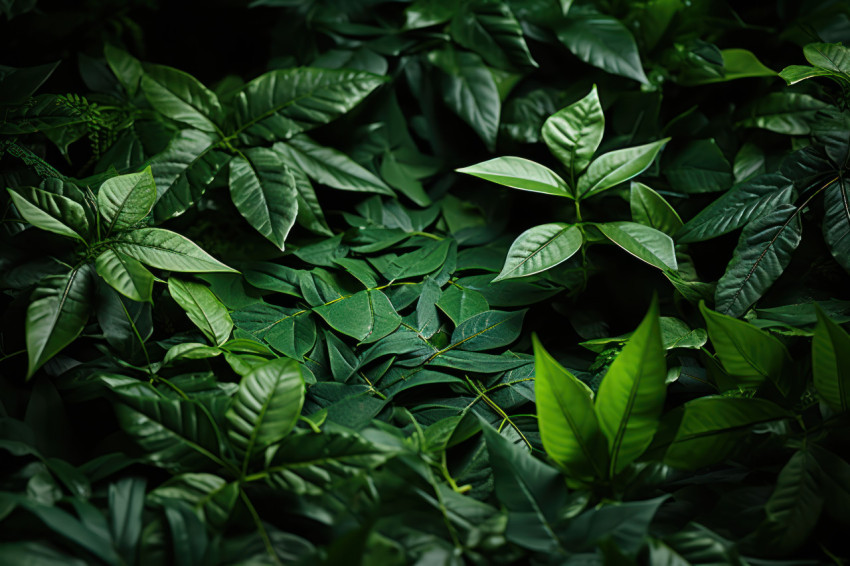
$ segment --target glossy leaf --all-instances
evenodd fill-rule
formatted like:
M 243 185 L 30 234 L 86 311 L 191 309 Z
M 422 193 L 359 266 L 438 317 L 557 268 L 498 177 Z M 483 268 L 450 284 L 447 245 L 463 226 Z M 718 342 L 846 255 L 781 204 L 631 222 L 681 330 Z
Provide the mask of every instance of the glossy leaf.
M 729 190 L 733 182 L 732 167 L 713 139 L 691 141 L 664 166 L 664 174 L 670 183 L 671 190 L 692 194 Z
M 476 52 L 490 65 L 501 68 L 530 68 L 538 67 L 528 50 L 520 24 L 506 3 L 477 0 L 462 4 L 452 20 L 449 30 L 453 38 L 459 45 Z
M 489 304 L 482 294 L 475 290 L 465 288 L 461 286 L 452 285 L 445 290 L 436 304 L 456 325 L 458 325 L 474 315 L 489 310 Z
M 76 239 L 84 241 L 89 229 L 85 211 L 82 205 L 67 197 L 43 190 L 31 187 L 7 188 L 16 209 L 26 221 L 38 228 Z
M 577 198 L 586 198 L 613 187 L 638 175 L 647 169 L 670 138 L 668 138 L 647 144 L 613 151 L 603 154 L 592 161 L 584 174 L 578 181 Z
M 645 225 L 632 222 L 610 222 L 596 225 L 604 235 L 615 244 L 639 259 L 661 270 L 678 270 L 678 265 L 673 240 L 665 233 Z
M 229 339 L 233 326 L 231 319 L 226 307 L 217 298 L 207 286 L 196 282 L 184 281 L 171 277 L 168 281 L 168 287 L 170 295 L 183 309 L 189 318 L 214 345 L 221 346 Z
M 804 55 L 808 62 L 816 66 L 850 78 L 850 49 L 838 43 L 810 43 L 803 48 Z
M 145 74 L 141 78 L 141 88 L 151 105 L 163 115 L 199 130 L 207 132 L 218 132 L 224 113 L 216 95 L 192 76 L 182 71 L 169 67 L 156 65 L 147 67 Z
M 572 198 L 572 194 L 563 179 L 547 167 L 526 159 L 518 157 L 500 157 L 468 167 L 456 170 L 459 172 L 473 175 L 489 181 L 517 189 Z
M 534 227 L 522 233 L 512 244 L 501 272 L 493 281 L 527 276 L 547 270 L 567 260 L 580 250 L 583 243 L 583 235 L 578 226 L 561 223 L 552 223 Z
M 824 237 L 834 258 L 846 271 L 850 272 L 850 186 L 844 177 L 840 177 L 837 182 L 833 182 L 824 192 L 824 214 L 822 226 Z
M 378 290 L 369 289 L 316 308 L 315 311 L 333 328 L 364 343 L 374 342 L 394 331 L 401 322 L 401 318 L 396 312 L 386 295 Z
M 683 222 L 673 207 L 659 194 L 648 186 L 638 182 L 631 183 L 629 203 L 633 221 L 650 227 L 673 236 L 682 228 Z
M 816 308 L 818 322 L 815 328 L 812 343 L 812 366 L 814 385 L 823 400 L 836 411 L 846 412 L 850 406 L 850 335 L 823 313 L 822 309 Z
M 657 429 L 666 394 L 666 379 L 667 369 L 660 331 L 657 300 L 654 299 L 647 314 L 624 348 L 611 365 L 601 383 L 596 397 L 595 410 L 601 430 L 608 442 L 610 460 L 609 475 L 613 476 L 621 471 L 643 453 L 650 443 Z
M 298 193 L 294 177 L 286 165 L 283 157 L 275 151 L 264 148 L 250 148 L 243 152 L 244 157 L 238 155 L 230 162 L 230 194 L 235 206 L 246 220 L 260 233 L 282 250 L 287 236 L 296 219 L 298 205 L 297 198 Z
M 740 122 L 742 126 L 760 128 L 782 134 L 793 135 L 805 135 L 810 133 L 817 111 L 828 107 L 825 103 L 806 94 L 782 92 L 769 94 L 755 103 L 749 110 L 749 116 Z
M 118 176 L 107 180 L 101 186 L 97 195 L 98 208 L 106 223 L 104 235 L 108 236 L 113 230 L 119 231 L 129 229 L 145 218 L 150 212 L 156 200 L 157 194 L 155 182 L 149 166 L 143 172 Z
M 492 310 L 474 315 L 458 325 L 452 333 L 450 343 L 454 347 L 469 351 L 480 351 L 492 349 L 508 345 L 518 338 L 522 328 L 522 323 L 526 310 L 510 312 Z
M 95 263 L 96 272 L 113 288 L 126 297 L 135 301 L 151 301 L 154 277 L 140 262 L 124 254 L 115 251 L 111 249 L 107 249 L 97 256 Z
M 67 274 L 45 277 L 33 292 L 26 314 L 26 344 L 29 362 L 27 374 L 27 380 L 47 361 L 76 339 L 83 329 L 88 320 L 91 304 L 90 298 L 92 291 L 92 270 L 89 264 L 70 270 Z
M 179 272 L 237 272 L 218 261 L 188 239 L 174 232 L 157 228 L 143 228 L 118 235 L 112 242 L 112 249 L 117 252 L 122 253 L 152 267 Z
M 244 457 L 245 466 L 257 454 L 267 447 L 282 440 L 292 431 L 299 416 L 304 402 L 304 382 L 300 367 L 295 361 L 287 359 L 276 359 L 260 366 L 243 378 L 226 416 L 228 427 L 228 436 L 237 452 Z
M 574 179 L 586 168 L 602 139 L 605 121 L 595 84 L 590 93 L 585 97 L 547 118 L 542 129 L 542 136 L 549 149 L 564 165 Z

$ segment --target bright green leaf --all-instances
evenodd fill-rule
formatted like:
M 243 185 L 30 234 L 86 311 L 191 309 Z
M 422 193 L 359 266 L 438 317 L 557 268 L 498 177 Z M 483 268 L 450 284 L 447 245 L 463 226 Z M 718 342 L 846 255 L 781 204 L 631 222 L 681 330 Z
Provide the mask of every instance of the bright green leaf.
M 124 254 L 119 253 L 111 249 L 107 249 L 98 256 L 95 261 L 95 267 L 97 272 L 110 286 L 123 295 L 135 301 L 151 301 L 154 277 L 140 262 Z
M 586 198 L 613 187 L 638 175 L 647 169 L 670 138 L 666 138 L 661 140 L 647 144 L 608 152 L 598 157 L 591 162 L 585 174 L 581 176 L 578 182 L 577 193 L 577 198 Z
M 583 98 L 549 117 L 545 122 L 542 129 L 542 136 L 549 149 L 564 165 L 575 179 L 586 168 L 602 139 L 605 121 L 595 84 L 590 93 Z
M 229 339 L 233 326 L 231 319 L 226 307 L 217 298 L 207 286 L 196 282 L 184 281 L 171 277 L 168 281 L 168 287 L 170 295 L 183 309 L 191 320 L 214 345 L 221 346 Z

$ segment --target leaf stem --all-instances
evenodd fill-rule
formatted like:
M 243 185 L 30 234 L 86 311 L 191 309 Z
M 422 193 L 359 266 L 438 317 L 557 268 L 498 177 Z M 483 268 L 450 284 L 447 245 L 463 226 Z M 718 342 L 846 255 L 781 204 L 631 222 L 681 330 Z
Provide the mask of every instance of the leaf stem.
M 272 544 L 269 536 L 256 509 L 244 491 L 240 488 L 240 497 L 250 512 L 268 553 L 277 565 L 283 566 Z

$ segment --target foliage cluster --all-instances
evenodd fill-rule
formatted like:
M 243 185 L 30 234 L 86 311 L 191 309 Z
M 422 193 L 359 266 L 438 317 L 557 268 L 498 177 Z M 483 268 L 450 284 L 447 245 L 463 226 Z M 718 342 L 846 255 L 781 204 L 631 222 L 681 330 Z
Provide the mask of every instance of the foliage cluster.
M 220 3 L 226 26 L 247 26 L 241 42 L 266 42 L 264 60 L 204 60 L 203 43 L 174 55 L 133 19 L 179 17 L 183 8 L 156 2 L 106 3 L 84 14 L 42 0 L 0 1 L 0 32 L 11 47 L 43 33 L 43 46 L 0 68 L 0 290 L 0 452 L 0 562 L 12 564 L 382 564 L 699 564 L 786 565 L 839 564 L 850 558 L 844 530 L 850 526 L 850 295 L 850 47 L 850 6 L 835 0 L 780 1 L 768 11 L 703 0 L 263 0 Z

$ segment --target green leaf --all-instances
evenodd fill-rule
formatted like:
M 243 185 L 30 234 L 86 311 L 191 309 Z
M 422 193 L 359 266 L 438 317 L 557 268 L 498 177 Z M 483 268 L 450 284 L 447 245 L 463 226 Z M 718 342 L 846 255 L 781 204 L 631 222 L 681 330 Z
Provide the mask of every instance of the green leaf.
M 521 27 L 508 5 L 501 2 L 493 2 L 486 0 L 476 0 L 474 1 L 461 3 L 458 12 L 454 15 L 449 30 L 452 37 L 459 45 L 476 52 L 484 58 L 488 65 L 504 69 L 517 68 L 533 68 L 537 66 L 529 51 L 523 36 Z
M 295 179 L 286 165 L 283 157 L 275 151 L 265 148 L 251 148 L 243 151 L 243 156 L 234 157 L 230 165 L 230 193 L 235 206 L 246 220 L 260 233 L 282 250 L 287 236 L 296 219 L 298 205 L 297 198 L 298 194 Z
M 443 293 L 435 305 L 441 310 L 452 320 L 455 325 L 458 325 L 474 315 L 489 310 L 489 305 L 487 301 L 481 293 L 475 290 L 456 285 L 451 285 Z
M 153 211 L 155 220 L 161 222 L 181 214 L 203 195 L 207 187 L 231 158 L 229 154 L 216 149 L 219 139 L 215 136 L 198 130 L 186 129 L 180 131 L 171 141 L 165 150 L 155 156 L 150 163 L 158 193 L 158 199 Z
M 229 339 L 233 326 L 231 319 L 226 307 L 217 298 L 207 286 L 196 282 L 184 281 L 172 277 L 168 279 L 169 294 L 183 309 L 191 320 L 214 345 L 221 346 Z
M 729 189 L 733 181 L 732 167 L 726 159 L 722 152 L 713 139 L 691 141 L 664 166 L 664 173 L 674 191 L 692 194 L 722 191 Z
M 135 301 L 148 302 L 152 300 L 152 293 L 154 277 L 140 262 L 124 254 L 118 253 L 110 248 L 98 255 L 95 261 L 96 272 L 112 287 L 121 294 Z
M 284 157 L 285 162 L 289 165 L 300 170 L 316 181 L 334 188 L 351 191 L 378 193 L 393 196 L 393 192 L 381 179 L 338 150 L 320 145 L 307 136 L 302 134 L 294 137 L 286 142 L 278 142 L 272 148 Z
M 468 167 L 456 170 L 458 172 L 473 175 L 489 181 L 517 189 L 560 196 L 574 198 L 563 179 L 550 169 L 533 161 L 518 157 L 507 156 L 497 158 Z
M 822 228 L 825 240 L 829 246 L 831 253 L 836 260 L 846 271 L 850 272 L 850 187 L 844 177 L 840 176 L 837 182 L 833 182 L 824 192 L 824 213 Z
M 817 111 L 828 108 L 827 104 L 805 94 L 784 92 L 778 92 L 769 94 L 755 102 L 748 110 L 748 116 L 740 122 L 740 126 L 764 129 L 785 135 L 805 135 L 810 133 Z
M 305 395 L 304 382 L 299 364 L 291 359 L 276 359 L 260 366 L 252 371 L 241 380 L 238 390 L 226 415 L 228 427 L 228 437 L 239 455 L 244 457 L 244 469 L 252 458 L 267 447 L 284 439 L 293 429 L 300 415 Z
M 522 323 L 526 310 L 509 312 L 492 310 L 474 315 L 458 325 L 453 332 L 450 340 L 451 346 L 470 351 L 481 351 L 506 346 L 516 340 L 521 331 Z
M 754 388 L 762 384 L 766 379 L 770 379 L 784 394 L 788 386 L 782 378 L 783 366 L 791 364 L 791 359 L 786 348 L 778 339 L 766 332 L 746 322 L 709 310 L 702 301 L 699 307 L 706 321 L 709 337 L 726 373 L 735 379 L 741 388 Z
M 317 69 L 301 67 L 268 72 L 246 84 L 234 100 L 237 132 L 247 142 L 252 143 L 256 141 L 273 142 L 287 139 L 299 133 L 327 123 L 349 111 L 387 79 L 364 71 Z
M 667 368 L 661 338 L 657 299 L 654 298 L 647 314 L 626 345 L 614 361 L 600 384 L 595 403 L 595 410 L 600 427 L 608 442 L 610 460 L 609 475 L 614 476 L 639 457 L 650 444 L 658 426 L 666 394 L 666 382 Z
M 490 152 L 495 149 L 498 133 L 501 109 L 501 98 L 493 75 L 477 54 L 451 49 L 446 49 L 439 51 L 431 51 L 428 55 L 429 61 L 445 72 L 441 77 L 442 95 L 447 106 L 474 130 L 485 143 Z
M 109 44 L 104 45 L 104 54 L 107 64 L 130 97 L 134 97 L 138 90 L 141 79 L 144 74 L 144 70 L 140 61 L 125 51 Z
M 367 289 L 314 309 L 328 324 L 336 330 L 354 338 L 363 343 L 369 343 L 374 342 L 394 331 L 401 324 L 401 319 L 384 293 L 375 289 Z
M 15 206 L 22 217 L 31 224 L 41 229 L 79 240 L 84 241 L 89 229 L 85 211 L 82 205 L 67 197 L 43 190 L 31 187 L 19 187 L 7 189 Z
M 613 187 L 638 175 L 647 169 L 670 138 L 667 138 L 647 144 L 608 152 L 598 157 L 591 162 L 586 172 L 578 181 L 577 195 L 579 199 L 588 197 Z
M 32 293 L 31 301 L 27 309 L 25 331 L 29 364 L 26 378 L 29 379 L 43 364 L 76 339 L 83 329 L 88 319 L 91 306 L 90 297 L 92 290 L 92 265 L 85 264 L 64 274 L 45 277 Z
M 631 32 L 616 18 L 590 10 L 581 10 L 571 9 L 563 24 L 557 28 L 557 38 L 569 48 L 571 52 L 583 61 L 613 74 L 630 78 L 644 84 L 650 84 L 643 70 L 637 46 Z
M 145 264 L 156 268 L 179 272 L 238 272 L 218 261 L 188 239 L 174 232 L 157 228 L 145 228 L 119 234 L 112 242 L 112 249 L 131 257 Z
M 595 84 L 590 93 L 583 98 L 549 117 L 544 123 L 542 130 L 542 136 L 549 149 L 564 165 L 574 179 L 586 168 L 602 139 L 605 121 Z
M 780 174 L 769 174 L 756 177 L 736 186 L 699 212 L 695 217 L 688 221 L 676 235 L 677 243 L 690 243 L 710 239 L 730 232 L 746 224 L 752 219 L 790 200 L 793 192 L 793 183 Z
M 751 51 L 744 49 L 733 48 L 720 51 L 723 61 L 722 75 L 718 76 L 705 76 L 700 73 L 696 73 L 692 76 L 686 73 L 677 81 L 681 84 L 691 86 L 725 82 L 742 78 L 776 76 L 776 72 L 763 65 Z
M 842 75 L 850 79 L 850 49 L 839 43 L 812 43 L 807 45 L 803 49 L 804 55 L 808 62 L 817 67 L 828 70 L 834 73 Z
M 107 180 L 101 186 L 97 195 L 98 210 L 107 223 L 104 234 L 108 236 L 114 229 L 118 231 L 129 229 L 145 218 L 150 212 L 156 201 L 157 193 L 155 182 L 149 165 L 143 172 L 118 176 Z
M 522 233 L 512 244 L 501 272 L 493 281 L 527 276 L 547 270 L 567 260 L 580 250 L 583 242 L 583 234 L 578 226 L 561 223 L 552 223 L 534 227 Z
M 316 327 L 312 316 L 307 312 L 261 303 L 257 303 L 234 312 L 232 316 L 234 322 L 237 327 L 268 343 L 272 348 L 293 359 L 300 360 L 313 348 L 316 340 Z
M 683 222 L 673 207 L 659 194 L 648 186 L 638 182 L 632 182 L 630 189 L 630 209 L 634 222 L 648 226 L 672 236 L 683 227 Z
M 645 225 L 632 222 L 610 222 L 596 225 L 603 234 L 615 244 L 639 259 L 663 271 L 668 270 L 676 271 L 678 268 L 673 239 L 665 233 Z
M 183 123 L 195 129 L 207 132 L 220 132 L 219 126 L 223 123 L 224 113 L 217 96 L 189 74 L 167 66 L 149 65 L 141 79 L 141 88 L 151 105 L 164 116 Z
M 814 385 L 823 400 L 832 408 L 837 411 L 846 412 L 850 406 L 850 335 L 834 322 L 827 317 L 821 309 L 816 308 L 817 320 L 812 343 L 812 366 Z
M 578 480 L 605 477 L 607 465 L 607 453 L 604 439 L 594 410 L 592 390 L 560 365 L 543 347 L 533 334 L 535 362 L 535 395 L 537 402 L 538 421 L 542 443 L 549 457 L 565 469 L 572 478 Z
M 791 65 L 782 70 L 779 75 L 789 86 L 811 78 L 822 77 L 826 77 L 835 78 L 840 81 L 844 77 L 841 75 L 836 75 L 834 72 L 824 69 L 800 65 Z M 846 82 L 850 83 L 850 78 L 846 78 Z
M 742 232 L 732 259 L 717 286 L 715 296 L 715 307 L 717 311 L 738 318 L 769 289 L 791 261 L 791 255 L 801 241 L 802 227 L 797 207 L 789 204 L 780 205 L 749 223 Z
M 760 399 L 708 396 L 693 400 L 685 404 L 685 410 L 674 439 L 668 449 L 664 459 L 666 464 L 682 469 L 695 469 L 711 465 L 721 461 L 737 447 L 753 426 L 789 417 L 790 413 L 772 402 Z
M 146 481 L 142 478 L 126 477 L 109 486 L 109 513 L 111 521 L 110 528 L 116 546 L 126 562 L 130 563 L 134 560 L 136 548 L 143 526 L 142 515 L 144 507 Z

